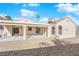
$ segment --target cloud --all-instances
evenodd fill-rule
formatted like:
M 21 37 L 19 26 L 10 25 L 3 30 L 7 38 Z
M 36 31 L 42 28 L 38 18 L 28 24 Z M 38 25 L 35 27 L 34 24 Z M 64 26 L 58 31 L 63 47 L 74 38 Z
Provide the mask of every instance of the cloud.
M 29 6 L 25 3 L 21 5 L 23 6 L 21 7 L 25 7 Z
M 79 12 L 75 12 L 75 14 L 79 16 Z
M 65 3 L 61 3 L 57 5 L 56 4 L 57 10 L 57 11 L 66 12 L 79 12 L 79 4 L 74 5 L 69 3 L 63 4 Z
M 14 20 L 16 20 L 20 17 L 13 17 Z
M 41 18 L 39 22 L 47 23 L 49 18 L 45 17 Z
M 75 17 L 71 15 L 66 15 L 73 20 L 76 24 L 79 24 L 79 20 Z
M 21 5 L 24 7 L 25 7 L 28 5 L 26 4 Z
M 21 9 L 21 15 L 23 16 L 27 16 L 32 17 L 38 13 L 35 11 L 25 9 Z
M 25 7 L 28 6 L 33 7 L 37 7 L 41 5 L 36 3 L 32 3 L 26 4 L 25 3 L 21 6 Z
M 41 6 L 39 5 L 41 4 L 34 3 L 29 3 L 28 6 L 35 7 Z
M 23 19 L 23 17 L 13 17 L 13 20 Z
M 0 14 L 0 16 L 7 16 L 7 14 L 3 13 L 4 14 Z

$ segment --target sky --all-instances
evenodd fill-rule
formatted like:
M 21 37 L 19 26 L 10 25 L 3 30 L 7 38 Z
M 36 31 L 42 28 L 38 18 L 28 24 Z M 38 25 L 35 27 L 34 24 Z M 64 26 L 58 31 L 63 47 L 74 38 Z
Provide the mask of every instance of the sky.
M 79 23 L 79 4 L 77 3 L 0 3 L 0 15 L 7 15 L 11 16 L 13 20 L 15 20 L 19 18 L 28 18 L 32 19 L 33 22 L 36 22 L 36 16 L 39 15 L 40 15 L 40 19 L 39 22 L 46 23 L 50 17 L 51 18 L 58 20 L 56 19 L 60 19 L 66 16 L 70 17 L 75 23 L 79 25 L 78 21 Z

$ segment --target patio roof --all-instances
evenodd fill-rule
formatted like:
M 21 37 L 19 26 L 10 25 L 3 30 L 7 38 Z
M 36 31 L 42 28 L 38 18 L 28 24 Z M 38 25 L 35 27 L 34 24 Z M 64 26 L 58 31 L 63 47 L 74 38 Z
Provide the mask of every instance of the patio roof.
M 13 21 L 0 21 L 0 25 L 20 25 L 20 26 L 24 25 L 31 26 L 29 25 L 33 26 L 31 25 L 37 26 L 35 25 L 42 26 L 44 25 L 45 26 L 53 26 L 51 24 L 41 23 L 33 23 L 35 22 L 30 23 L 22 22 L 24 23 Z

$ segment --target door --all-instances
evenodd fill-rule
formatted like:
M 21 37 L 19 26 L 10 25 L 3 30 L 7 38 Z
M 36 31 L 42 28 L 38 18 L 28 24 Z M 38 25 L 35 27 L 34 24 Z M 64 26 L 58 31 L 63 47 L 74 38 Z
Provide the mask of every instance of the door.
M 36 33 L 40 33 L 40 28 L 38 27 L 36 27 Z
M 12 35 L 19 35 L 19 28 L 12 28 Z

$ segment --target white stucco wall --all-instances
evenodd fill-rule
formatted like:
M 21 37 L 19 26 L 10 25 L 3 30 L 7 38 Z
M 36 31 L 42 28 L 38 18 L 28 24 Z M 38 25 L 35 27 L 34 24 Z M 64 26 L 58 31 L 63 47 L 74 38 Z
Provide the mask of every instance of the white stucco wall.
M 27 32 L 26 30 L 28 36 L 28 34 L 41 34 L 46 36 L 47 34 L 47 28 L 45 27 L 40 27 L 40 33 L 36 33 L 36 27 L 32 27 L 32 31 L 28 31 L 28 26 L 27 28 Z
M 59 36 L 59 38 L 69 38 L 76 37 L 76 26 L 72 21 L 67 18 L 66 19 L 59 22 L 59 24 L 58 22 L 56 26 L 57 28 L 57 36 Z M 58 26 L 62 26 L 62 35 L 59 35 L 58 32 Z

